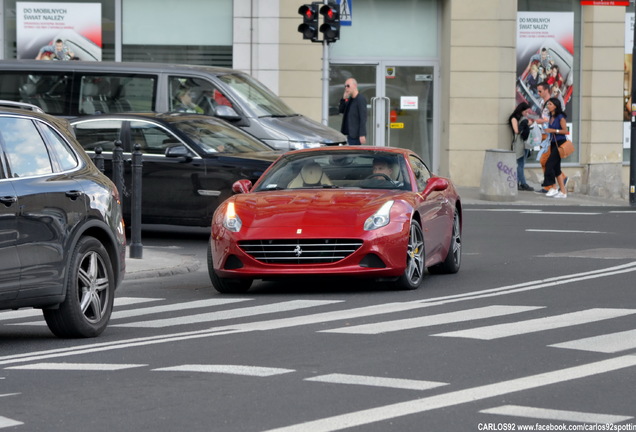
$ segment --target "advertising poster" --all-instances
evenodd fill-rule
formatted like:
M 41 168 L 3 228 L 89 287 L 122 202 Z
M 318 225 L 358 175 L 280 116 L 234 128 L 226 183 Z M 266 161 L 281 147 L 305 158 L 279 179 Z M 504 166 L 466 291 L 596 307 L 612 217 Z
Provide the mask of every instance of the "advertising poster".
M 624 63 L 624 88 L 623 109 L 624 133 L 623 148 L 630 148 L 631 130 L 631 111 L 632 73 L 632 53 L 634 42 L 634 29 L 635 13 L 626 13 L 625 24 L 625 40 Z
M 80 60 L 97 61 L 102 60 L 102 48 L 101 3 L 63 3 L 33 2 L 16 2 L 16 31 L 17 59 L 64 60 L 76 59 Z M 56 45 L 57 39 L 63 42 Z
M 519 12 L 517 19 L 517 62 L 516 103 L 527 102 L 540 115 L 543 101 L 537 92 L 537 84 L 546 81 L 552 86 L 552 95 L 562 101 L 569 122 L 572 118 L 571 109 L 568 102 L 572 99 L 574 88 L 573 82 L 574 72 L 574 14 L 570 12 Z

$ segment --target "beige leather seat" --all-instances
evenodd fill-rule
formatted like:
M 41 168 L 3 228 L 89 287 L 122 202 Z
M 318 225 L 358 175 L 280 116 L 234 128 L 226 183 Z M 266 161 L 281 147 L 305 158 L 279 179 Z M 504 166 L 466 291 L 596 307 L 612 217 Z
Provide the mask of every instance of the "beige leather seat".
M 323 171 L 321 166 L 318 163 L 312 162 L 303 166 L 299 174 L 288 184 L 288 188 L 300 188 L 310 186 L 327 185 L 331 185 L 333 184 L 326 174 Z

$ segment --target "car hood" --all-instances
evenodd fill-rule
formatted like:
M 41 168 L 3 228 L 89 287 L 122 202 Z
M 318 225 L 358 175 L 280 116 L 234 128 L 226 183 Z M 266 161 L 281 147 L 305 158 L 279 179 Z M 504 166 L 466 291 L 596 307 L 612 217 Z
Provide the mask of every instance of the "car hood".
M 342 134 L 334 129 L 301 115 L 284 117 L 260 117 L 258 120 L 264 127 L 272 129 L 287 136 L 290 141 L 309 142 L 315 142 L 327 145 L 331 145 L 346 142 L 346 137 Z
M 258 192 L 234 196 L 236 211 L 245 227 L 256 228 L 281 227 L 287 226 L 298 227 L 321 226 L 361 226 L 368 217 L 376 211 L 388 200 L 396 198 L 396 192 L 379 191 L 341 190 L 321 189 L 319 190 L 307 190 Z

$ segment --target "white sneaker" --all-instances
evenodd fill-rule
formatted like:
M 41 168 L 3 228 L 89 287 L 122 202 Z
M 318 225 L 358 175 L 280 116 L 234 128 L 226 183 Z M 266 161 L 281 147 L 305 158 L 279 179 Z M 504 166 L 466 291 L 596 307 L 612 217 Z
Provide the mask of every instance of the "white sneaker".
M 551 188 L 546 194 L 547 197 L 552 197 L 556 195 L 560 191 L 556 188 Z
M 567 194 L 561 193 L 563 192 L 558 191 L 554 196 L 553 194 L 553 198 L 567 198 Z

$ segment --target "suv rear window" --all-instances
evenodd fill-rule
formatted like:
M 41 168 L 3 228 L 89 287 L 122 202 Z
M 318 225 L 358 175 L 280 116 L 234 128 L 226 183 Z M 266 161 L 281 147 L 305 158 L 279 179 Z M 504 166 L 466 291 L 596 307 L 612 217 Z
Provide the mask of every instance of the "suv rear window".
M 29 119 L 9 117 L 0 117 L 0 127 L 1 141 L 7 152 L 7 157 L 10 169 L 10 173 L 12 177 L 24 177 L 48 174 L 52 173 L 53 171 L 47 148 L 38 131 L 34 123 Z

